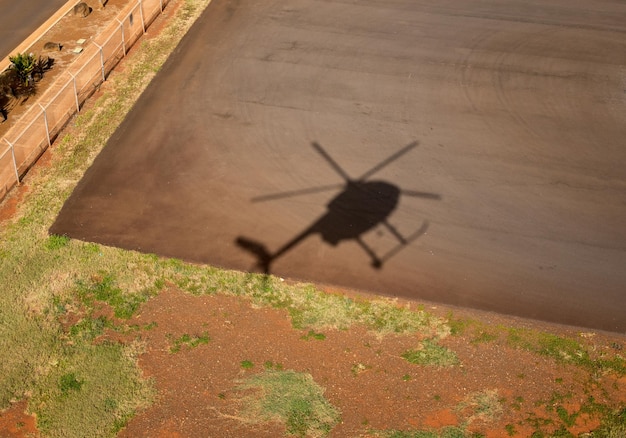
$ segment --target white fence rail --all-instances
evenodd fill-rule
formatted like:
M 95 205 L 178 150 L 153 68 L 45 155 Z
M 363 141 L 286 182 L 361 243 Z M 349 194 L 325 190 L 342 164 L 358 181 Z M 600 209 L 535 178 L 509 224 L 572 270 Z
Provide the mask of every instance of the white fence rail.
M 40 97 L 37 104 L 30 107 L 0 141 L 0 201 L 16 185 L 47 148 L 73 115 L 78 112 L 85 101 L 106 78 L 110 72 L 126 54 L 128 50 L 145 32 L 147 27 L 161 13 L 170 0 L 136 0 L 127 5 L 91 44 L 87 45 L 79 57 Z

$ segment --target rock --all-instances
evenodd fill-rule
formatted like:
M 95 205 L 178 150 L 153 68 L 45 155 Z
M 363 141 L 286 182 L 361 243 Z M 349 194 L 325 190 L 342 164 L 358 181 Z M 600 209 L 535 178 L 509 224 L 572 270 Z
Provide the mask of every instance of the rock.
M 92 12 L 92 8 L 86 3 L 85 2 L 81 2 L 74 6 L 73 13 L 78 16 L 85 17 L 86 17 Z
M 53 50 L 57 51 L 61 51 L 62 50 L 62 46 L 60 43 L 50 42 L 46 42 L 43 47 L 44 50 L 53 51 Z

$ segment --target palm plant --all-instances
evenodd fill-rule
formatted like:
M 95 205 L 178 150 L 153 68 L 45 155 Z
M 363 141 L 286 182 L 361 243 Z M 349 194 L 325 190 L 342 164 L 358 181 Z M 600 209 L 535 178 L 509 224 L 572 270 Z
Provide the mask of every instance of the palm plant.
M 33 79 L 32 74 L 35 68 L 36 64 L 35 58 L 33 54 L 19 53 L 14 56 L 10 56 L 9 59 L 12 64 L 11 68 L 15 70 L 20 80 L 27 86 L 31 83 Z

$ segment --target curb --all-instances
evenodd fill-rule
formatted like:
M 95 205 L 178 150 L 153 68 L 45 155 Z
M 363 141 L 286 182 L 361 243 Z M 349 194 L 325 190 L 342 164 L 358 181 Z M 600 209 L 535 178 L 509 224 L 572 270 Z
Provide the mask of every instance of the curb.
M 69 0 L 36 30 L 15 48 L 11 51 L 9 55 L 0 61 L 0 72 L 2 72 L 8 68 L 11 64 L 9 57 L 16 53 L 21 53 L 25 52 L 36 42 L 62 18 L 73 9 L 78 0 Z

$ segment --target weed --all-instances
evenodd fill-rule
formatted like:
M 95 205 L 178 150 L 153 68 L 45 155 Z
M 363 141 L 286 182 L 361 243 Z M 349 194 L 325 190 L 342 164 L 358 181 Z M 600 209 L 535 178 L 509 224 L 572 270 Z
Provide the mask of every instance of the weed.
M 448 325 L 442 320 L 433 316 L 422 310 L 412 310 L 407 307 L 399 307 L 393 301 L 377 300 L 359 304 L 358 319 L 376 332 L 381 334 L 394 333 L 400 334 L 407 333 L 422 333 L 426 334 L 431 333 L 432 338 L 443 338 L 449 335 L 450 329 Z
M 346 329 L 355 324 L 363 324 L 372 331 L 382 336 L 391 333 L 420 333 L 426 336 L 442 338 L 449 334 L 449 328 L 443 320 L 435 317 L 422 310 L 414 310 L 404 307 L 400 307 L 392 300 L 358 301 L 348 297 L 323 293 L 310 285 L 289 286 L 273 277 L 247 274 L 244 290 L 238 291 L 237 294 L 250 296 L 255 304 L 287 309 L 291 317 L 293 326 L 299 329 Z
M 82 348 L 79 343 L 64 357 L 63 362 L 51 367 L 45 381 L 37 386 L 30 401 L 33 406 L 37 406 L 37 419 L 38 427 L 44 436 L 66 436 L 70 437 L 89 436 L 109 436 L 112 429 L 123 425 L 133 415 L 135 410 L 148 405 L 154 397 L 154 390 L 140 379 L 140 372 L 135 365 L 134 358 L 130 357 L 120 344 L 106 343 L 95 345 L 85 343 Z M 100 431 L 99 433 L 86 433 L 85 430 Z M 126 419 L 122 424 L 120 419 Z
M 512 424 L 507 424 L 505 427 L 505 429 L 508 435 L 511 436 L 515 436 L 517 433 L 515 426 Z
M 496 340 L 498 339 L 498 335 L 491 333 L 486 332 L 482 330 L 479 334 L 474 337 L 471 341 L 471 343 L 475 344 L 491 342 Z
M 600 371 L 605 370 L 611 370 L 622 376 L 626 375 L 626 358 L 619 355 L 609 358 L 600 358 L 595 361 L 596 366 Z
M 617 354 L 612 356 L 602 355 L 598 358 L 592 358 L 584 346 L 575 340 L 547 333 L 525 329 L 511 328 L 507 328 L 507 342 L 510 346 L 523 349 L 544 356 L 549 357 L 560 363 L 567 363 L 583 367 L 596 374 L 611 371 L 621 375 L 626 375 L 626 359 Z
M 67 307 L 70 303 L 70 299 L 64 298 L 54 295 L 52 298 L 52 304 L 49 310 L 55 316 L 63 315 L 67 313 Z
M 421 348 L 407 351 L 402 354 L 402 357 L 411 363 L 421 365 L 426 365 L 442 367 L 457 365 L 459 362 L 455 353 L 447 348 L 439 345 L 433 340 L 428 339 L 424 341 L 423 340 Z
M 574 425 L 579 414 L 579 412 L 575 412 L 571 414 L 567 413 L 569 412 L 562 406 L 560 405 L 556 407 L 556 411 L 558 416 L 565 425 L 565 426 L 570 427 Z
M 503 410 L 502 403 L 498 396 L 497 390 L 485 390 L 470 394 L 466 399 L 457 406 L 457 410 L 465 416 L 468 424 L 479 419 L 486 422 L 494 421 L 502 414 Z
M 170 349 L 170 353 L 176 353 L 180 351 L 184 345 L 190 348 L 194 348 L 202 344 L 208 344 L 210 340 L 209 334 L 205 332 L 200 335 L 196 336 L 192 336 L 188 334 L 183 334 L 178 338 L 174 340 L 174 344 Z
M 239 386 L 239 390 L 257 390 L 243 399 L 244 408 L 241 416 L 250 422 L 267 421 L 279 421 L 285 424 L 288 433 L 301 437 L 308 436 L 326 436 L 339 421 L 340 417 L 339 411 L 323 397 L 323 389 L 315 383 L 311 375 L 292 371 L 266 371 L 262 373 L 252 376 Z
M 354 364 L 351 368 L 351 371 L 354 377 L 355 377 L 364 372 L 372 368 L 371 366 L 360 363 L 356 363 L 358 364 Z
M 302 336 L 301 339 L 306 340 L 312 340 L 310 339 L 317 340 L 324 340 L 326 339 L 326 335 L 322 333 L 318 333 L 313 330 L 309 330 L 308 333 Z
M 283 365 L 279 363 L 275 363 L 271 361 L 266 361 L 263 366 L 265 370 L 274 370 L 279 371 L 283 370 Z
M 566 393 L 562 393 L 557 391 L 553 391 L 550 398 L 546 404 L 546 409 L 551 412 L 554 408 L 556 406 L 567 400 L 571 399 L 573 396 L 572 392 Z
M 626 436 L 626 407 L 620 408 L 622 409 L 612 411 L 605 416 L 600 427 L 591 434 L 591 437 L 596 438 L 622 438 Z
M 153 329 L 157 327 L 158 326 L 157 322 L 153 322 L 146 324 L 143 326 L 143 330 L 144 330 L 148 331 Z
M 450 328 L 450 334 L 454 336 L 458 336 L 462 335 L 466 332 L 467 328 L 474 324 L 476 322 L 471 320 L 467 319 L 454 318 L 453 312 L 449 312 L 447 316 L 447 322 Z
M 69 332 L 73 339 L 79 338 L 86 341 L 91 341 L 103 334 L 105 328 L 110 328 L 114 325 L 104 316 L 100 316 L 96 318 L 86 317 L 71 327 Z
M 518 397 L 515 397 L 513 402 L 511 403 L 511 407 L 516 410 L 518 411 L 521 410 L 522 406 L 522 405 L 524 402 L 524 398 L 520 396 L 516 396 Z
M 560 427 L 560 428 L 551 432 L 550 433 L 550 438 L 574 438 L 576 437 L 563 426 Z
M 111 398 L 106 398 L 104 401 L 104 409 L 108 412 L 114 412 L 118 407 L 118 403 L 115 399 Z
M 92 277 L 89 282 L 81 281 L 77 281 L 78 295 L 83 303 L 89 307 L 93 306 L 94 301 L 101 301 L 106 303 L 113 307 L 116 317 L 124 319 L 129 319 L 139 307 L 144 302 L 149 298 L 152 292 L 146 291 L 136 294 L 124 293 L 120 288 L 116 286 L 114 278 L 112 274 L 102 273 Z
M 246 369 L 251 369 L 254 367 L 254 363 L 252 361 L 248 360 L 244 360 L 240 362 L 240 364 L 241 368 Z
M 83 247 L 84 250 L 93 254 L 101 254 L 100 249 L 100 245 L 93 243 L 85 243 Z
M 530 413 L 528 417 L 523 421 L 527 424 L 531 426 L 536 432 L 541 431 L 542 428 L 553 424 L 552 420 L 548 418 L 541 417 L 534 413 Z
M 62 393 L 66 394 L 71 391 L 77 391 L 81 389 L 83 382 L 77 379 L 74 373 L 69 373 L 61 376 L 60 378 L 59 387 Z
M 53 251 L 64 247 L 67 246 L 70 240 L 69 238 L 65 236 L 51 235 L 47 240 L 45 245 L 46 249 Z
M 422 430 L 412 431 L 399 431 L 395 430 L 387 431 L 374 431 L 375 436 L 385 438 L 468 438 L 469 435 L 465 429 L 454 426 L 446 426 L 439 429 Z
M 578 365 L 583 365 L 587 364 L 589 360 L 589 356 L 586 350 L 577 342 L 573 340 L 561 337 L 548 333 L 538 333 L 538 353 L 545 356 L 551 357 L 560 362 L 567 362 L 574 363 Z

